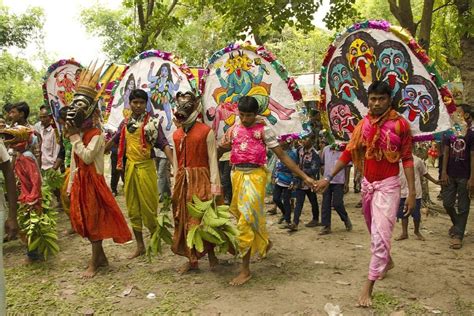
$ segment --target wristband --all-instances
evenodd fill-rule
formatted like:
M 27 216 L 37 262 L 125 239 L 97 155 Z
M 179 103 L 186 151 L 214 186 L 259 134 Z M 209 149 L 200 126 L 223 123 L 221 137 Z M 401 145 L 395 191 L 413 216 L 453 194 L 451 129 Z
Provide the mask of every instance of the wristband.
M 325 179 L 329 182 L 331 182 L 332 181 L 334 177 L 331 175 L 327 175 L 329 176 L 325 176 L 324 179 Z

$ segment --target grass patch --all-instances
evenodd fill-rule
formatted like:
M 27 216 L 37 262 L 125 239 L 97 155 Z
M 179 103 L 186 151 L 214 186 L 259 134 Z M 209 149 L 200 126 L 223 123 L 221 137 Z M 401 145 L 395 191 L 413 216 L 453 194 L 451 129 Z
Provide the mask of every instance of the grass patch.
M 467 302 L 462 299 L 459 297 L 458 296 L 455 300 L 454 304 L 455 306 L 456 314 L 461 315 L 473 315 L 474 313 L 474 303 L 472 302 Z
M 399 300 L 393 296 L 387 293 L 382 292 L 378 292 L 374 294 L 372 299 L 373 307 L 377 314 L 383 315 L 388 314 L 396 309 L 396 307 L 399 303 Z

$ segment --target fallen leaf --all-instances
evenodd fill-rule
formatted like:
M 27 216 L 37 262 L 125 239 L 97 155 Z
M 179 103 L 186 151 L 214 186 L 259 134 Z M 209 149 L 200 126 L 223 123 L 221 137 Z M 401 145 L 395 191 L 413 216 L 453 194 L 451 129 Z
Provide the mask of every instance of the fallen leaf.
M 133 285 L 128 287 L 118 296 L 123 297 L 129 296 L 132 291 L 134 287 Z
M 336 281 L 336 284 L 343 285 L 349 285 L 352 283 L 344 281 L 338 281 L 340 280 Z
M 64 289 L 66 290 L 62 290 L 61 293 L 62 295 L 66 296 L 71 295 L 76 293 L 76 291 L 72 289 Z

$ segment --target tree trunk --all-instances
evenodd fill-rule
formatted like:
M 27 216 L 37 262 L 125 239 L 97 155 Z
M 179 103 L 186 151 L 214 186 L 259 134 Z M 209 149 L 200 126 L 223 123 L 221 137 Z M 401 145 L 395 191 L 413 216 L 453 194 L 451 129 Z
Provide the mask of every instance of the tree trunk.
M 420 22 L 420 30 L 419 34 L 418 39 L 419 44 L 425 49 L 428 54 L 430 45 L 430 38 L 432 26 L 432 20 L 434 4 L 435 0 L 424 0 L 422 16 Z
M 414 21 L 412 12 L 411 1 L 409 0 L 388 0 L 390 10 L 393 15 L 397 20 L 402 27 L 406 29 L 415 37 L 416 33 L 417 25 Z
M 473 25 L 472 20 L 472 16 L 470 12 L 472 5 L 470 0 L 457 0 L 456 5 L 458 12 L 458 23 L 460 23 L 463 31 L 460 37 L 460 46 L 462 54 L 460 60 L 459 68 L 463 85 L 463 101 L 474 107 L 474 62 L 473 64 L 474 56 L 474 39 L 471 34 Z

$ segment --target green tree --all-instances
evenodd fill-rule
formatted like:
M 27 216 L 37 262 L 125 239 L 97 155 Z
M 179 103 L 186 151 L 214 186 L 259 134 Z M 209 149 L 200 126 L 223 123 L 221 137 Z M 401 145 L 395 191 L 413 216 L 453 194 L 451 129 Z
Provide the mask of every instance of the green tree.
M 323 58 L 329 45 L 332 40 L 332 32 L 316 28 L 306 33 L 298 30 L 294 27 L 286 26 L 281 33 L 269 38 L 265 45 L 269 49 L 278 57 L 287 68 L 290 73 L 297 74 L 312 72 L 319 72 Z
M 0 108 L 7 103 L 22 101 L 28 102 L 32 108 L 34 113 L 43 102 L 42 85 L 42 72 L 35 69 L 26 59 L 15 56 L 8 52 L 7 49 L 12 48 L 25 48 L 33 41 L 38 40 L 37 44 L 41 42 L 42 38 L 41 33 L 44 21 L 44 16 L 43 11 L 39 8 L 29 8 L 27 12 L 19 15 L 11 14 L 6 6 L 0 6 Z
M 239 0 L 231 1 L 209 0 L 124 0 L 122 10 L 105 10 L 98 6 L 83 11 L 81 15 L 81 21 L 85 24 L 88 31 L 96 34 L 104 40 L 104 50 L 111 58 L 124 62 L 141 52 L 148 49 L 156 48 L 172 50 L 187 59 L 190 64 L 202 63 L 209 56 L 212 51 L 238 39 L 243 39 L 250 33 L 254 35 L 257 43 L 261 44 L 271 37 L 274 32 L 281 32 L 285 25 L 295 26 L 299 30 L 310 31 L 315 27 L 311 24 L 313 15 L 319 5 L 320 1 L 315 2 L 303 0 L 267 0 L 261 1 Z
M 128 57 L 135 55 L 135 49 L 131 47 L 133 34 L 126 25 L 131 18 L 129 10 L 122 8 L 116 10 L 105 8 L 97 4 L 95 6 L 82 10 L 80 17 L 82 24 L 86 27 L 86 31 L 97 36 L 102 40 L 103 50 L 111 60 L 118 62 L 125 63 L 128 61 Z
M 226 21 L 225 29 L 228 34 L 235 38 L 245 39 L 246 34 L 253 34 L 255 39 L 256 43 L 260 45 L 265 43 L 267 39 L 271 36 L 273 31 L 280 32 L 288 25 L 307 32 L 313 29 L 314 25 L 312 24 L 313 16 L 322 2 L 322 0 L 316 0 L 312 1 L 304 0 L 234 0 L 230 1 L 214 0 L 200 0 L 201 8 L 211 7 L 224 17 Z
M 34 113 L 44 102 L 43 100 L 42 83 L 42 72 L 37 70 L 24 58 L 16 57 L 5 51 L 0 54 L 0 108 L 4 106 L 6 103 L 10 103 L 22 101 L 26 101 L 32 108 Z
M 0 4 L 0 49 L 11 47 L 25 48 L 30 41 L 40 36 L 43 24 L 44 15 L 42 9 L 36 7 L 30 8 L 28 12 L 18 15 L 10 13 L 8 8 Z

